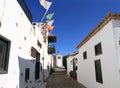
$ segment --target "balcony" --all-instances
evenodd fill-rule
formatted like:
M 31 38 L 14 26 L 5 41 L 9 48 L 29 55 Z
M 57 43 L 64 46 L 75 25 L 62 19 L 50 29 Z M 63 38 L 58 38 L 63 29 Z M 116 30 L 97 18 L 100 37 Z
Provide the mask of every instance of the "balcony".
M 55 48 L 55 44 L 57 39 L 56 40 L 56 35 L 50 34 L 48 34 L 48 54 L 52 54 L 56 52 Z
M 30 22 L 32 23 L 32 15 L 26 4 L 24 0 L 17 0 L 19 4 L 23 10 Z
M 57 35 L 49 34 L 48 35 L 48 42 L 51 43 L 49 42 L 54 42 L 55 43 L 57 41 L 56 36 Z
M 55 45 L 49 45 L 48 48 L 48 54 L 52 54 L 56 52 L 55 47 Z

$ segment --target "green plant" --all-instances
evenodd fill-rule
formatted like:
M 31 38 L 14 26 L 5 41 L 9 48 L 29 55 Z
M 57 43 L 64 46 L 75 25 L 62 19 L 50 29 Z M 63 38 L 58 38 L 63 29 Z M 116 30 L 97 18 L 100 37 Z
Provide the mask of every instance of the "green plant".
M 76 71 L 71 71 L 69 72 L 70 76 L 71 77 L 76 80 L 77 79 L 77 75 Z

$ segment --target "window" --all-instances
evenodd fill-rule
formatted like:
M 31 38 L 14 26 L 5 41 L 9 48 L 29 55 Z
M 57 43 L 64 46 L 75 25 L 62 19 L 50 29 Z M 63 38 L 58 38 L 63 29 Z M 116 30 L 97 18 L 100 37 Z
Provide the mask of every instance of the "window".
M 74 67 L 77 69 L 74 70 L 78 70 L 78 66 Z
M 42 48 L 42 44 L 38 41 L 40 40 L 37 40 L 37 45 L 41 48 Z
M 69 61 L 71 62 L 71 65 L 73 65 L 73 60 Z
M 9 59 L 10 45 L 10 41 L 9 41 L 6 39 L 0 36 L 0 74 L 4 74 L 8 72 L 8 65 Z
M 101 61 L 99 60 L 95 60 L 95 70 L 96 78 L 96 82 L 103 83 L 102 74 L 101 65 Z
M 61 59 L 61 56 L 58 56 L 58 59 Z
M 31 50 L 31 55 L 33 58 L 37 58 L 36 57 L 37 53 L 36 55 L 37 51 L 32 45 Z
M 99 55 L 102 54 L 102 50 L 101 43 L 100 43 L 96 45 L 95 46 L 95 55 Z
M 76 64 L 77 62 L 78 64 L 78 59 L 76 58 L 74 58 Z
M 86 50 L 83 54 L 83 59 L 87 59 L 87 53 Z
M 30 72 L 29 68 L 26 68 L 25 71 L 25 81 L 27 82 L 29 79 Z
M 40 60 L 40 53 L 36 52 L 36 61 L 39 62 Z

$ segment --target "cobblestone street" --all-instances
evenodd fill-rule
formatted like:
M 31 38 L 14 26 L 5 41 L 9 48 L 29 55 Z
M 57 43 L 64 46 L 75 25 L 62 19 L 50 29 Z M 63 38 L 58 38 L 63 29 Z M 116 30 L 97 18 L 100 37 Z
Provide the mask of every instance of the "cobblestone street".
M 79 83 L 68 76 L 67 75 L 65 71 L 57 71 L 55 72 L 49 77 L 47 81 L 47 85 L 46 88 L 87 88 L 85 87 Z

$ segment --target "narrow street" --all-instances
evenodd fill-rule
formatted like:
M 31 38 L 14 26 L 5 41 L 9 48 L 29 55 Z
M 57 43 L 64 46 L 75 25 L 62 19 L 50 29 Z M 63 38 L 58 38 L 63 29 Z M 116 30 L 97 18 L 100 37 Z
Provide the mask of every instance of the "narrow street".
M 51 75 L 50 75 L 49 79 L 48 77 L 46 88 L 87 88 L 85 87 L 81 84 L 71 78 L 67 75 L 65 71 L 56 71 Z

